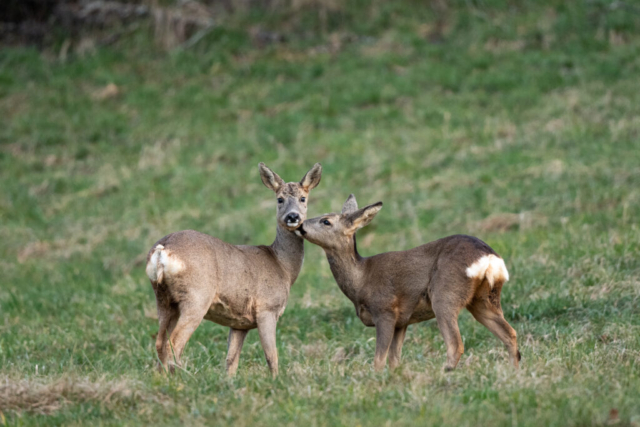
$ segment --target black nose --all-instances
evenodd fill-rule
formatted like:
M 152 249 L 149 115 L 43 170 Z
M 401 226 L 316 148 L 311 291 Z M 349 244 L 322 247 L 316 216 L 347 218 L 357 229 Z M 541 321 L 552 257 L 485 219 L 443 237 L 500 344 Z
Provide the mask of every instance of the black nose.
M 300 217 L 299 214 L 295 213 L 291 213 L 286 216 L 286 221 L 289 222 L 295 222 L 299 221 Z

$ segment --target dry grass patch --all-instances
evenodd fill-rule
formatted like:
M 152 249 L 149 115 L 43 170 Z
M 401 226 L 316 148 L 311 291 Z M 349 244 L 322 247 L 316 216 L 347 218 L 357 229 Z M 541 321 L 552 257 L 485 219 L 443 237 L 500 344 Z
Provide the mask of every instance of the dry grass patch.
M 47 378 L 19 379 L 6 376 L 0 376 L 0 409 L 9 412 L 28 412 L 45 415 L 53 413 L 59 410 L 65 405 L 89 402 L 109 406 L 114 406 L 121 403 L 147 402 L 164 405 L 169 405 L 169 399 L 165 396 L 151 394 L 142 390 L 142 384 L 128 379 L 112 380 L 100 379 L 94 380 L 84 377 L 64 377 L 56 379 Z
M 519 213 L 499 213 L 493 214 L 486 218 L 471 225 L 470 224 L 470 229 L 480 232 L 504 232 L 515 229 L 528 229 L 537 225 L 547 225 L 548 219 L 544 216 L 534 212 L 523 212 Z

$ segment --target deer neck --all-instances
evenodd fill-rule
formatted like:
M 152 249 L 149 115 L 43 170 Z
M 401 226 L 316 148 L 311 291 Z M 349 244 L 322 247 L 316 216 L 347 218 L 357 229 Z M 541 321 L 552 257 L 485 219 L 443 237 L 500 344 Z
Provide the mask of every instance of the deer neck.
M 304 258 L 304 239 L 296 234 L 292 231 L 286 229 L 278 224 L 277 229 L 276 237 L 271 247 L 278 261 L 282 266 L 290 279 L 290 287 L 294 283 L 298 276 L 302 266 Z
M 364 259 L 358 253 L 354 235 L 353 240 L 353 246 L 350 246 L 347 250 L 343 249 L 339 250 L 325 250 L 330 267 L 336 282 L 342 291 L 352 302 L 356 302 L 358 290 L 361 288 L 365 270 Z

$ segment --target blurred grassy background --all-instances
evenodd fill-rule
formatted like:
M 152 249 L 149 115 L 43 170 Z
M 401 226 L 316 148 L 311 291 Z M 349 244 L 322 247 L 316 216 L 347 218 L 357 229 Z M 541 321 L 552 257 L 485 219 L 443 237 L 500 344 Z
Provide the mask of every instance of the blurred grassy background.
M 66 39 L 60 36 L 44 51 L 19 46 L 0 50 L 0 254 L 0 420 L 12 424 L 218 424 L 349 425 L 368 424 L 541 425 L 640 425 L 640 232 L 638 228 L 640 175 L 640 10 L 632 1 L 467 1 L 437 2 L 351 0 L 280 3 L 226 15 L 194 45 L 165 52 L 156 47 L 145 24 L 109 46 L 77 49 L 61 55 Z M 505 315 L 518 332 L 523 358 L 521 371 L 510 370 L 503 346 L 467 313 L 460 315 L 465 351 L 458 371 L 444 375 L 445 346 L 434 322 L 410 327 L 402 367 L 395 373 L 373 374 L 374 329 L 364 328 L 334 282 L 322 250 L 307 243 L 305 263 L 277 332 L 282 375 L 270 380 L 256 333 L 248 334 L 236 380 L 223 376 L 227 329 L 208 322 L 201 324 L 186 349 L 187 369 L 170 379 L 154 373 L 155 300 L 142 269 L 149 245 L 174 230 L 195 229 L 237 244 L 270 244 L 275 235 L 274 195 L 260 183 L 257 165 L 262 160 L 287 181 L 299 180 L 316 161 L 323 163 L 323 180 L 310 197 L 309 216 L 338 210 L 351 191 L 361 204 L 384 200 L 385 206 L 373 223 L 358 234 L 362 255 L 409 248 L 454 233 L 475 234 L 504 256 L 512 277 L 502 293 Z

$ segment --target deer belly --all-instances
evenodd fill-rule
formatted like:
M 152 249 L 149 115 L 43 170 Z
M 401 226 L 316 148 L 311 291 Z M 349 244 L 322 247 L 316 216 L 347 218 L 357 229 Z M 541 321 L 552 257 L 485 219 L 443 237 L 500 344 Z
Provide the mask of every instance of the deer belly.
M 416 323 L 432 319 L 435 317 L 435 313 L 433 312 L 432 307 L 430 301 L 425 298 L 421 298 L 419 302 L 416 306 L 409 320 L 409 324 Z
M 220 296 L 216 296 L 213 301 L 207 313 L 204 318 L 213 322 L 236 329 L 252 329 L 257 327 L 255 315 L 255 303 L 251 297 L 234 303 L 225 298 Z

